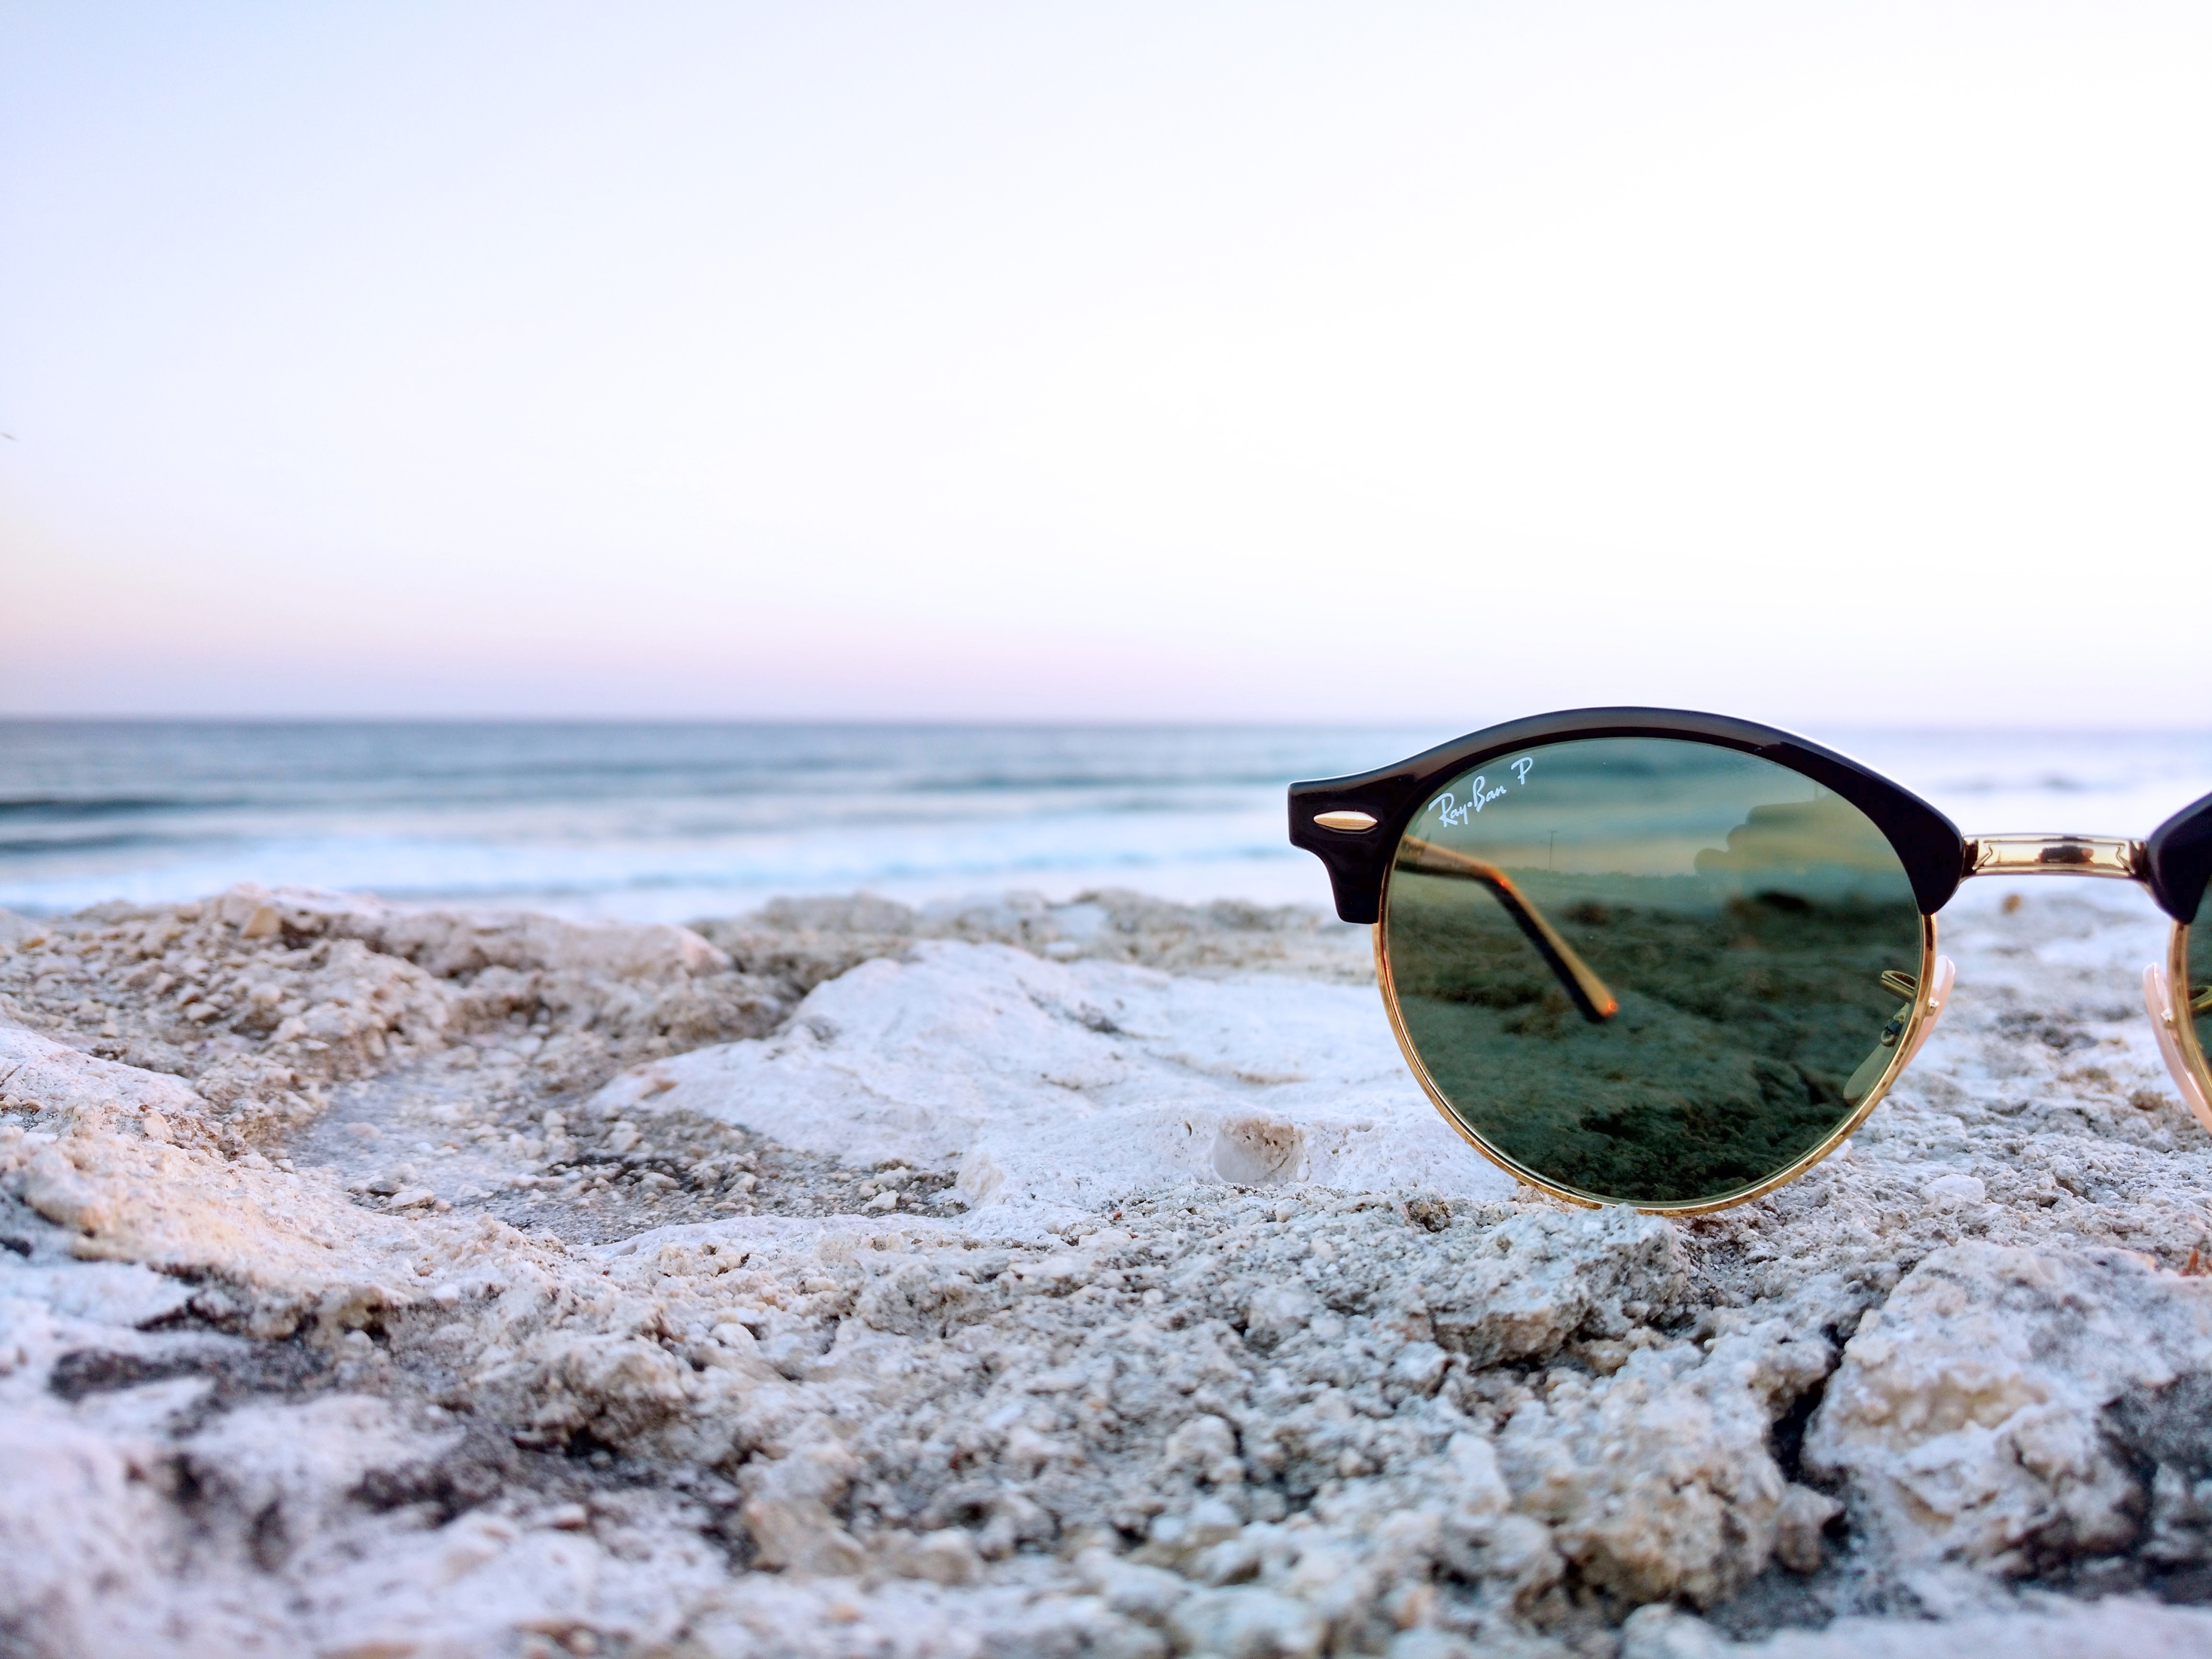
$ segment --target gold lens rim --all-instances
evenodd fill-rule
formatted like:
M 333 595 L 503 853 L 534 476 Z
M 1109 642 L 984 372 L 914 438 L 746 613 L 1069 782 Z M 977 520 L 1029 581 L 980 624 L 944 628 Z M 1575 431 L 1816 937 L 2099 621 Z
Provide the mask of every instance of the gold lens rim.
M 1376 976 L 1392 1031 L 1407 1065 L 1446 1122 L 1481 1156 L 1522 1184 L 1580 1207 L 1598 1208 L 1620 1202 L 1645 1213 L 1688 1215 L 1712 1212 L 1755 1200 L 1802 1176 L 1848 1139 L 1886 1096 L 1909 1062 L 1917 1034 L 1927 1018 L 1935 986 L 1937 953 L 1936 918 L 1931 915 L 1921 915 L 1923 939 L 1917 988 L 1909 1020 L 1881 1076 L 1850 1114 L 1828 1137 L 1787 1167 L 1754 1184 L 1717 1198 L 1669 1203 L 1638 1203 L 1606 1199 L 1559 1185 L 1488 1143 L 1455 1113 L 1420 1058 L 1406 1029 L 1389 957 L 1388 943 L 1391 893 L 1397 863 L 1395 855 L 1385 871 L 1376 921 L 1371 925 Z M 2187 1051 L 2201 1076 L 2206 1064 L 2191 1033 Z
M 2196 992 L 2189 975 L 2190 924 L 2175 922 L 2171 929 L 2166 969 L 2172 1033 L 2179 1053 L 2189 1068 L 2205 1099 L 2212 1101 L 2212 1070 L 2197 1034 L 2196 1022 L 2189 1011 Z

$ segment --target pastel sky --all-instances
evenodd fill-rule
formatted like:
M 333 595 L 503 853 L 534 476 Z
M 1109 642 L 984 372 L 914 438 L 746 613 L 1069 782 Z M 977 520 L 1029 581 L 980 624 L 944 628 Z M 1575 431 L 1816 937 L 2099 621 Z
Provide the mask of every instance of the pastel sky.
M 1410 720 L 1447 726 L 1610 701 L 1709 707 L 1786 723 L 2197 724 L 2212 487 L 2212 9 L 2198 4 L 1586 3 L 1009 5 L 117 4 L 0 3 L 0 712 Z

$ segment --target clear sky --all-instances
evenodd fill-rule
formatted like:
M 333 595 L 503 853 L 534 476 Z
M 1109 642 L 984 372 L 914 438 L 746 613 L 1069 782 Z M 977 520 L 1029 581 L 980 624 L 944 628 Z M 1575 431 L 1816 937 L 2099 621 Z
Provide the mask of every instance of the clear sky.
M 1407 720 L 1453 725 L 1594 702 L 1686 703 L 1789 723 L 2200 724 L 2212 450 L 2212 9 L 2201 4 L 54 4 L 0 3 L 0 711 Z

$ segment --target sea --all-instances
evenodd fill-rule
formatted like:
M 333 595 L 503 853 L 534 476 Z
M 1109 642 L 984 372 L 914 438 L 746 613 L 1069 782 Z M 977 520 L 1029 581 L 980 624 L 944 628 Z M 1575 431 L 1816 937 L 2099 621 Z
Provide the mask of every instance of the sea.
M 572 916 L 671 921 L 743 913 L 775 896 L 866 891 L 922 905 L 1026 890 L 1056 902 L 1112 886 L 1190 902 L 1224 897 L 1326 906 L 1329 895 L 1318 863 L 1285 842 L 1285 785 L 1382 766 L 1460 734 L 1445 728 L 555 722 L 88 720 L 0 720 L 0 909 L 57 915 L 113 899 L 144 904 L 201 896 L 242 882 L 373 893 L 401 902 L 542 910 Z M 1949 732 L 1833 729 L 1807 733 L 1868 763 L 1944 809 L 1967 834 L 2026 830 L 2139 835 L 2212 788 L 2212 732 Z

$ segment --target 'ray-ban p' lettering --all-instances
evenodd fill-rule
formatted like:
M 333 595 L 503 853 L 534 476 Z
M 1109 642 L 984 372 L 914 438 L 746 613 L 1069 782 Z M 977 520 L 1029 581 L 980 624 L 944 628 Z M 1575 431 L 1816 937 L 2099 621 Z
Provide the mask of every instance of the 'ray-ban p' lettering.
M 1507 793 L 1505 786 L 1487 787 L 1486 777 L 1479 774 L 1468 781 L 1469 799 L 1462 803 L 1449 790 L 1439 796 L 1433 805 L 1445 825 L 1467 824 L 1473 815 L 1479 814 L 1486 805 Z M 1534 763 L 1534 757 L 1523 756 L 1508 763 L 1523 786 Z

